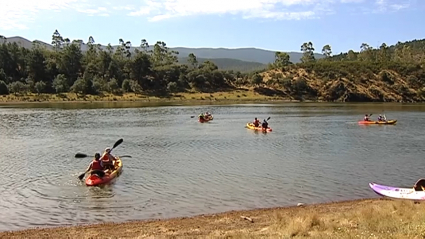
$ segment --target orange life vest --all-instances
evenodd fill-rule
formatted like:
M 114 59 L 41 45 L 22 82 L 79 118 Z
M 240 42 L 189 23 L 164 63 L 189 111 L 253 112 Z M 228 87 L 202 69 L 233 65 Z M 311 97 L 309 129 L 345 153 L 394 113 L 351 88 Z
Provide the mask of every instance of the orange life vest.
M 255 127 L 259 127 L 260 123 L 261 122 L 257 119 L 258 120 L 255 120 L 253 124 L 254 124 Z
M 101 162 L 99 159 L 98 161 L 94 160 L 92 163 L 91 169 L 94 170 L 103 170 L 103 168 L 101 164 Z
M 113 162 L 109 159 L 113 156 L 107 155 L 109 154 L 104 153 L 101 157 L 101 159 L 100 159 L 104 165 L 108 165 L 106 164 L 112 165 Z

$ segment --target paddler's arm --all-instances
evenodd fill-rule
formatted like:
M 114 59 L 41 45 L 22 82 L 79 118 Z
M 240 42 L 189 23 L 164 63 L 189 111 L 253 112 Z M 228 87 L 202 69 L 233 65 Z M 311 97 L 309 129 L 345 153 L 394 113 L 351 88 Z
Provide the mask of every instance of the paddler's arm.
M 92 164 L 91 162 L 85 172 L 87 173 L 91 168 Z

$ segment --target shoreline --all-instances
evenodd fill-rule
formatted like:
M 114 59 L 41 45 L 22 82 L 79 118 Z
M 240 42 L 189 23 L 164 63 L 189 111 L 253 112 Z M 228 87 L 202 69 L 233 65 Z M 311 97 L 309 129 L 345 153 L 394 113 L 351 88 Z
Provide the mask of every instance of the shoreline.
M 361 199 L 294 206 L 229 211 L 215 214 L 202 214 L 197 216 L 131 221 L 120 223 L 106 223 L 56 227 L 50 228 L 36 228 L 21 230 L 0 232 L 0 238 L 121 238 L 189 237 L 193 238 L 204 237 L 212 238 L 219 237 L 262 237 L 275 238 L 305 236 L 325 238 L 350 238 L 358 236 L 362 237 L 374 234 L 378 238 L 413 238 L 421 232 L 425 233 L 425 225 L 421 223 L 425 217 L 424 204 L 416 203 L 410 201 L 394 200 L 383 198 L 367 198 Z
M 156 96 L 145 94 L 125 93 L 121 95 L 116 95 L 108 93 L 102 93 L 98 95 L 78 95 L 74 93 L 50 94 L 37 94 L 31 93 L 20 95 L 16 95 L 12 94 L 0 96 L 0 104 L 17 103 L 80 103 L 103 102 L 220 102 L 239 101 L 243 102 L 248 101 L 276 101 L 297 102 L 301 101 L 299 100 L 276 96 L 270 96 L 262 95 L 246 89 L 238 89 L 240 90 L 222 91 L 211 93 L 199 93 L 193 92 L 177 93 L 166 96 Z
M 209 93 L 198 93 L 194 92 L 176 93 L 169 96 L 152 96 L 144 94 L 125 93 L 121 95 L 117 95 L 105 93 L 98 95 L 78 95 L 74 93 L 50 94 L 35 94 L 31 93 L 22 95 L 14 95 L 12 94 L 0 96 L 0 105 L 25 104 L 60 104 L 77 103 L 81 104 L 98 103 L 176 103 L 199 104 L 220 103 L 226 104 L 231 103 L 260 103 L 272 102 L 289 103 L 379 103 L 387 103 L 404 104 L 402 103 L 419 104 L 423 102 L 379 102 L 373 101 L 353 102 L 326 101 L 318 99 L 295 99 L 288 97 L 262 95 L 251 90 L 245 89 L 238 89 L 238 90 Z

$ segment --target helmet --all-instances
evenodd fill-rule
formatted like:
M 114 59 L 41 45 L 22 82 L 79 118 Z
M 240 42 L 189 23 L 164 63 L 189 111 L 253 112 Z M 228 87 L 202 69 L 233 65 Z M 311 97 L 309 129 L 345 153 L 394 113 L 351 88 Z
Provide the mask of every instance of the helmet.
M 107 147 L 105 150 L 106 153 L 110 153 L 111 149 L 110 147 Z

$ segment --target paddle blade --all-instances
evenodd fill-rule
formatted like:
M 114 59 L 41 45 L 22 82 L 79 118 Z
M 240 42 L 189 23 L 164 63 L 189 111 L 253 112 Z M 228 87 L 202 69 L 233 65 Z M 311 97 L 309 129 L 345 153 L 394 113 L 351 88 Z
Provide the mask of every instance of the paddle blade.
M 125 155 L 121 156 L 118 157 L 122 158 L 132 158 L 132 156 L 128 155 Z
M 75 156 L 75 158 L 84 158 L 89 156 L 87 154 L 77 153 Z
M 115 148 L 123 142 L 123 139 L 122 138 L 120 139 L 114 144 L 113 148 Z
M 84 172 L 83 174 L 79 175 L 78 179 L 79 177 L 79 180 L 82 180 L 84 177 L 86 173 Z
M 271 117 L 268 117 L 266 121 L 270 120 Z
M 194 118 L 196 116 L 192 116 L 189 118 Z

